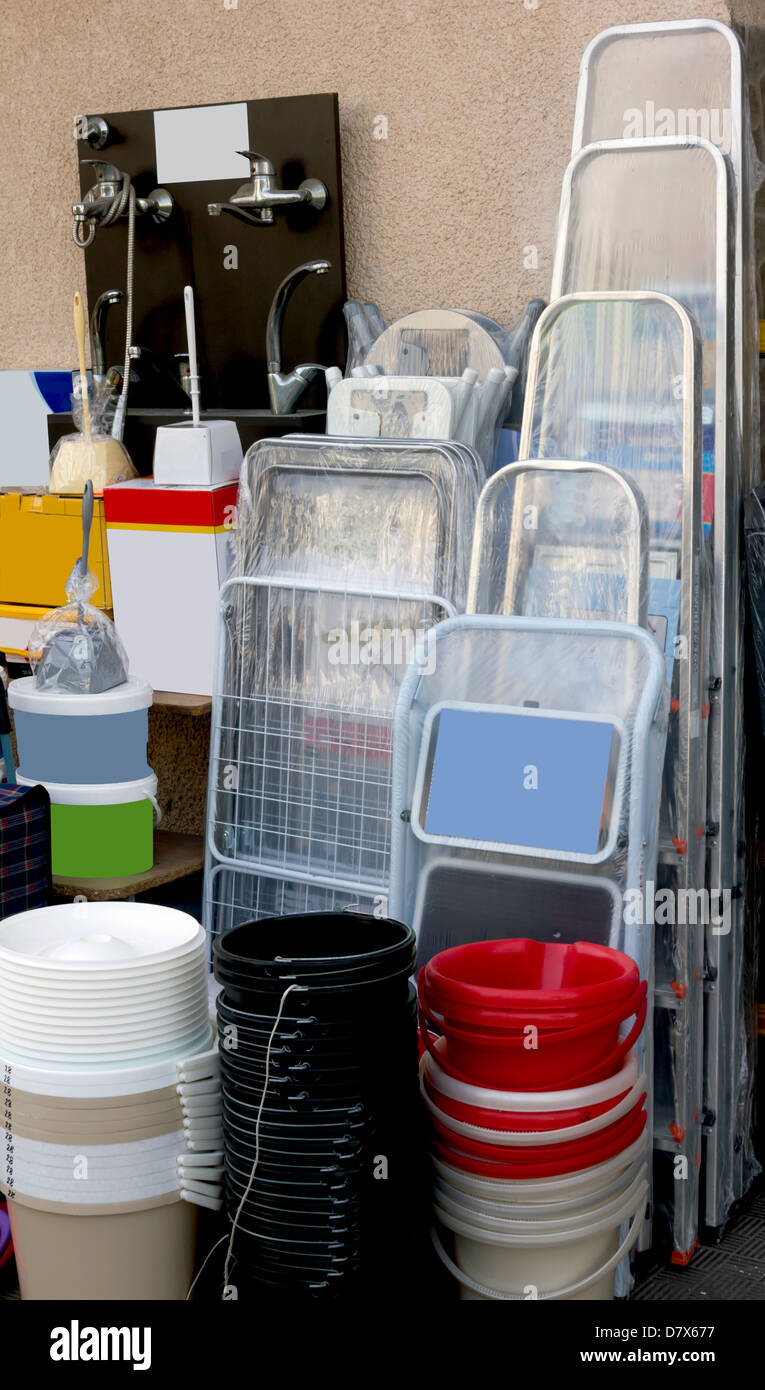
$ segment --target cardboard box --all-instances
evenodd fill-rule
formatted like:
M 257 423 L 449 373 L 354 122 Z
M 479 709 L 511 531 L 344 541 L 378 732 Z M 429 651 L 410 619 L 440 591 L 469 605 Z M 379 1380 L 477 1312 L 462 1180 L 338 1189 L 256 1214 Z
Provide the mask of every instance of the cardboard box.
M 194 488 L 159 486 L 149 479 L 139 479 L 107 487 L 104 496 L 115 622 L 129 659 L 130 671 L 138 673 L 157 690 L 197 695 L 212 695 L 218 590 L 231 568 L 237 484 Z
M 0 493 L 0 604 L 12 604 L 50 609 L 67 603 L 65 585 L 82 549 L 82 500 L 76 497 L 63 497 L 41 492 L 33 493 L 15 491 Z M 90 600 L 95 607 L 108 609 L 113 605 L 107 549 L 104 502 L 95 498 L 89 549 L 89 568 L 99 579 L 99 588 Z

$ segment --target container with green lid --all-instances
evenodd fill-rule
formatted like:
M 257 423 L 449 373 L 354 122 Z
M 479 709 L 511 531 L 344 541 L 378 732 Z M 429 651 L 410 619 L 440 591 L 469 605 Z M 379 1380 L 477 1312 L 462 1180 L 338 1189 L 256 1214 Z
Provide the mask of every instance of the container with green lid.
M 44 783 L 51 802 L 52 874 L 59 877 L 104 879 L 133 876 L 153 868 L 153 838 L 155 815 L 158 823 L 161 816 L 156 798 L 157 780 L 155 774 L 134 781 L 91 785 Z M 18 783 L 32 785 L 31 779 L 19 775 Z

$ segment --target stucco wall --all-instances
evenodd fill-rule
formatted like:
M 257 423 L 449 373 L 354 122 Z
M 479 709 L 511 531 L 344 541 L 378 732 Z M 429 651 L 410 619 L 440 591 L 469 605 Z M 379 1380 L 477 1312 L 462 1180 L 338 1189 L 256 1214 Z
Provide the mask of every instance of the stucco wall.
M 350 293 L 378 300 L 387 316 L 436 304 L 472 307 L 509 322 L 529 296 L 547 294 L 555 216 L 569 147 L 579 58 L 588 38 L 610 23 L 697 16 L 727 19 L 728 6 L 718 0 L 362 0 L 100 0 L 4 0 L 0 38 L 5 73 L 0 101 L 0 367 L 58 367 L 72 362 L 71 301 L 82 274 L 81 254 L 72 244 L 70 206 L 78 195 L 72 121 L 79 112 L 168 106 L 330 90 L 340 95 Z M 745 22 L 765 24 L 765 0 L 740 0 L 732 8 Z M 387 139 L 375 139 L 376 117 L 387 120 Z

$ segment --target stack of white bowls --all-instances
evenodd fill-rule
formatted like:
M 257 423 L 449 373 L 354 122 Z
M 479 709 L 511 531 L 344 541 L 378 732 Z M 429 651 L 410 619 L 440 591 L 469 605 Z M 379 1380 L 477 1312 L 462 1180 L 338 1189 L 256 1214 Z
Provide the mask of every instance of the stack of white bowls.
M 134 903 L 78 903 L 24 913 L 0 923 L 0 1087 L 3 1101 L 0 1140 L 4 1150 L 0 1189 L 7 1195 L 24 1298 L 184 1298 L 194 1263 L 197 1205 L 219 1207 L 222 1169 L 218 1060 L 208 1008 L 205 936 L 195 919 L 173 909 Z

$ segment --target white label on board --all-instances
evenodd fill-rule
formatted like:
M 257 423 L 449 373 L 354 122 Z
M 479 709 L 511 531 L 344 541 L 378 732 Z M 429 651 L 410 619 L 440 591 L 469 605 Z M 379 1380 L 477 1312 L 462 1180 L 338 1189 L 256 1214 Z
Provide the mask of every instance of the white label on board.
M 236 152 L 250 148 L 246 102 L 224 105 L 154 111 L 154 117 L 157 176 L 159 185 L 226 179 L 245 181 L 249 173 L 249 162 Z

